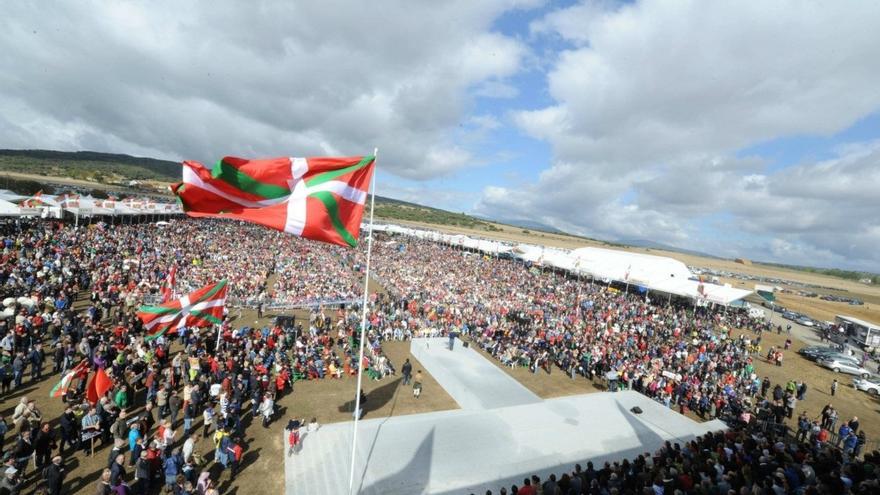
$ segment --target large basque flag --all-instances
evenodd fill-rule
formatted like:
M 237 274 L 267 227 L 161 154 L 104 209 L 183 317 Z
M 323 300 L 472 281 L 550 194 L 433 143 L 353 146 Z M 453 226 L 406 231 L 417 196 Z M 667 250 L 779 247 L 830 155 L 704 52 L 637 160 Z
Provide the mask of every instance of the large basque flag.
M 299 158 L 287 157 L 253 160 L 225 156 L 210 170 L 198 162 L 185 161 L 183 165 L 183 182 L 173 185 L 172 190 L 181 201 L 184 210 L 189 216 L 232 218 L 251 222 L 306 238 L 341 245 L 356 246 L 375 161 L 375 156 L 336 158 Z
M 179 299 L 156 306 L 141 306 L 137 314 L 143 323 L 146 330 L 146 340 L 152 340 L 166 333 L 175 333 L 178 329 L 186 326 L 191 327 L 202 327 L 222 323 L 227 289 L 227 280 L 205 286 Z

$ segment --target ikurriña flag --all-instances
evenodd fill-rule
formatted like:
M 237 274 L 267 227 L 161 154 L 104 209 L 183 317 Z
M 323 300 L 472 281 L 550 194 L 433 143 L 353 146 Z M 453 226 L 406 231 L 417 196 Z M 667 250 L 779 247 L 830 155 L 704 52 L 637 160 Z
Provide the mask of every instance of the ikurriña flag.
M 219 282 L 205 286 L 178 299 L 156 306 L 141 306 L 137 314 L 143 323 L 146 331 L 146 339 L 151 340 L 167 333 L 174 333 L 181 327 L 203 327 L 222 323 L 228 282 L 224 279 Z
M 67 393 L 72 383 L 75 378 L 83 379 L 87 377 L 89 372 L 89 365 L 87 360 L 83 360 L 78 364 L 67 372 L 61 379 L 50 391 L 50 397 L 57 398 Z
M 173 265 L 170 269 L 163 283 L 161 290 L 162 300 L 161 298 L 161 303 L 166 303 L 170 301 L 173 296 L 173 292 L 175 284 L 176 272 L 176 265 Z
M 195 217 L 217 217 L 243 220 L 314 240 L 347 246 L 356 246 L 376 156 L 334 158 L 326 157 L 301 158 L 287 157 L 253 160 L 226 156 L 210 170 L 198 162 L 188 161 L 183 162 L 183 182 L 171 186 L 186 213 Z

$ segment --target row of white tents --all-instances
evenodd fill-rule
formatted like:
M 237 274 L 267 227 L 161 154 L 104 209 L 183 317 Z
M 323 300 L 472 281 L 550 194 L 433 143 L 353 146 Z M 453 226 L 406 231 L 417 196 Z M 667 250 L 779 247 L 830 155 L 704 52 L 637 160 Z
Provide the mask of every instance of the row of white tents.
M 32 196 L 21 195 L 7 190 L 0 190 L 0 217 L 36 217 L 60 219 L 64 217 L 65 212 L 77 218 L 99 216 L 182 215 L 182 211 L 178 203 L 166 202 L 158 202 L 148 198 L 100 199 L 89 196 L 82 196 L 74 194 L 58 195 L 37 194 Z
M 702 303 L 712 303 L 727 306 L 736 305 L 753 291 L 734 288 L 727 284 L 721 285 L 702 281 L 682 262 L 672 258 L 625 251 L 590 247 L 569 250 L 526 244 L 517 244 L 496 240 L 476 238 L 459 234 L 447 234 L 435 231 L 416 229 L 395 225 L 373 225 L 374 230 L 429 240 L 480 252 L 492 256 L 509 256 L 540 266 L 564 270 L 573 274 L 609 282 L 616 282 L 645 288 L 650 291 L 690 298 Z

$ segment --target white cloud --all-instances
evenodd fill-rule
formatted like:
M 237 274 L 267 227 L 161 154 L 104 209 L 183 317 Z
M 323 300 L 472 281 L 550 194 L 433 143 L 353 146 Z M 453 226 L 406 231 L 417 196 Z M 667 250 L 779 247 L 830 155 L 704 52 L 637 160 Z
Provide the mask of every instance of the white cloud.
M 172 1 L 143 3 L 111 2 L 8 3 L 0 20 L 0 91 L 3 113 L 0 146 L 11 147 L 100 150 L 212 161 L 225 154 L 268 156 L 282 154 L 365 153 L 378 145 L 383 151 L 383 167 L 401 176 L 424 178 L 448 173 L 469 163 L 470 151 L 456 148 L 454 130 L 468 115 L 474 92 L 506 87 L 505 78 L 518 71 L 528 48 L 519 41 L 491 31 L 492 22 L 507 9 L 532 6 L 527 2 L 496 0 L 477 2 L 459 0 L 439 3 L 389 0 L 374 2 L 261 2 L 257 7 L 248 2 L 181 3 Z
M 801 253 L 831 253 L 821 259 L 880 271 L 880 255 L 876 249 L 878 162 L 875 145 L 863 142 L 858 149 L 841 149 L 836 159 L 822 163 L 804 163 L 774 174 L 760 158 L 736 158 L 739 150 L 781 137 L 800 135 L 832 136 L 880 108 L 880 46 L 880 9 L 869 3 L 760 2 L 646 1 L 623 5 L 590 2 L 550 13 L 530 26 L 534 37 L 559 37 L 572 46 L 558 56 L 547 76 L 549 94 L 556 101 L 548 107 L 516 113 L 513 120 L 528 134 L 551 143 L 554 162 L 527 191 L 502 195 L 488 188 L 476 209 L 509 217 L 514 212 L 554 224 L 567 223 L 584 234 L 619 238 L 644 237 L 699 248 L 702 242 L 694 237 L 699 219 L 718 213 L 730 214 L 729 230 L 757 239 L 746 254 L 776 259 L 793 249 L 770 248 L 769 239 L 781 236 Z
M 519 90 L 513 85 L 496 81 L 486 81 L 478 86 L 474 92 L 476 96 L 491 98 L 506 99 L 514 98 L 519 95 Z

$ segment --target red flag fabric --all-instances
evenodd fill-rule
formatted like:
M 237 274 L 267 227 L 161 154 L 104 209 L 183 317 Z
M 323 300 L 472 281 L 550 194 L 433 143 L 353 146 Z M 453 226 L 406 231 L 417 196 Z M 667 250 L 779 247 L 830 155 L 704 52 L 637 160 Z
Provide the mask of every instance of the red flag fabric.
M 324 157 L 297 158 L 287 157 L 253 160 L 226 156 L 210 169 L 197 162 L 185 161 L 183 165 L 183 182 L 173 185 L 171 189 L 180 200 L 184 210 L 189 216 L 231 218 L 250 222 L 310 239 L 346 246 L 356 246 L 375 161 L 374 155 L 336 158 Z
M 57 398 L 67 393 L 72 383 L 75 378 L 83 379 L 88 376 L 89 366 L 87 360 L 83 360 L 77 365 L 68 371 L 50 392 L 50 397 Z
M 161 289 L 162 297 L 161 303 L 163 304 L 168 302 L 172 299 L 175 282 L 176 274 L 176 264 L 170 269 Z
M 112 381 L 103 369 L 99 368 L 90 381 L 87 388 L 87 398 L 90 403 L 94 405 L 106 392 L 112 388 Z
M 154 339 L 166 333 L 175 333 L 179 327 L 192 326 L 203 327 L 222 323 L 227 287 L 227 280 L 205 286 L 179 299 L 157 306 L 141 306 L 137 314 L 145 326 L 147 340 Z

